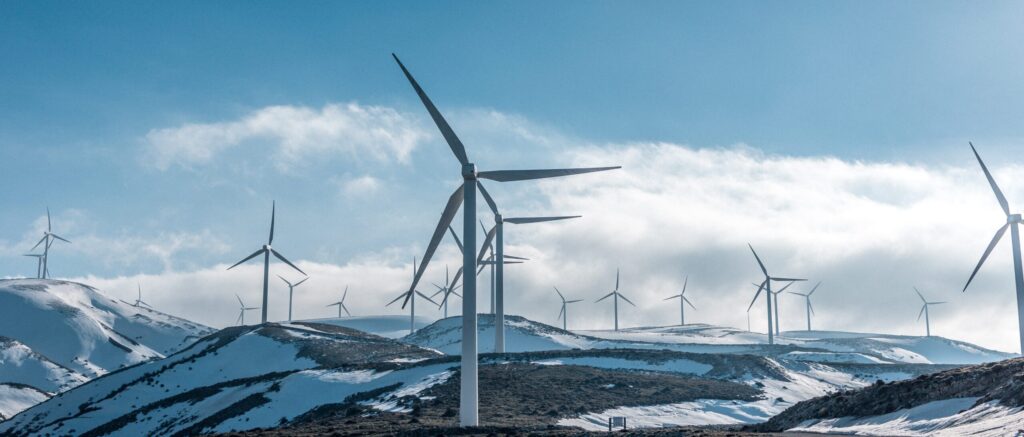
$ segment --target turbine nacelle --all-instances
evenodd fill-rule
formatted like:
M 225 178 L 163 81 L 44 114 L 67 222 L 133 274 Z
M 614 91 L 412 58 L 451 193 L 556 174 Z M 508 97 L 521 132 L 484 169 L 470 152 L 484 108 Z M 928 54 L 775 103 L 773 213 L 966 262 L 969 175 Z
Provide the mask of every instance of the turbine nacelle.
M 465 180 L 475 180 L 478 176 L 478 172 L 475 164 L 471 163 L 467 163 L 462 166 L 462 175 Z
M 1022 219 L 1022 215 L 1020 214 L 1011 214 L 1007 216 L 1007 224 L 1011 224 L 1015 223 L 1020 224 L 1024 223 L 1024 219 Z

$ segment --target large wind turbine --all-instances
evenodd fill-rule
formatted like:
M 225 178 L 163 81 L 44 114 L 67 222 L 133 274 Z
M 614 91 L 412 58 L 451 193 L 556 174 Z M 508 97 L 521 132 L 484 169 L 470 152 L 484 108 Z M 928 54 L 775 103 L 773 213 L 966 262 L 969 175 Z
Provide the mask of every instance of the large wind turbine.
M 42 259 L 43 264 L 41 277 L 45 279 L 49 276 L 48 271 L 48 253 L 51 246 L 56 240 L 63 241 L 67 243 L 71 243 L 70 241 L 52 232 L 52 224 L 49 210 L 47 206 L 47 229 L 44 233 L 44 235 L 40 241 L 29 250 L 35 250 L 35 248 L 44 243 L 44 251 Z
M 476 247 L 476 189 L 480 178 L 502 182 L 519 181 L 572 175 L 613 169 L 617 167 L 562 169 L 477 171 L 476 166 L 470 162 L 463 144 L 420 86 L 394 53 L 394 58 L 431 116 L 460 164 L 463 182 L 450 197 L 425 253 L 420 267 L 409 289 L 403 307 L 412 296 L 416 286 L 447 228 L 462 203 L 466 204 L 463 209 L 464 242 L 467 249 L 463 251 L 463 270 L 467 275 L 477 271 L 476 257 L 472 249 Z M 464 281 L 462 321 L 462 343 L 460 385 L 460 407 L 459 422 L 461 426 L 478 426 L 478 369 L 477 346 L 477 303 L 476 280 Z
M 806 279 L 799 279 L 779 277 L 774 277 L 770 276 L 765 266 L 750 244 L 748 244 L 765 278 L 763 282 L 758 286 L 758 290 L 753 299 L 748 310 L 753 306 L 762 290 L 767 290 L 766 296 L 768 323 L 768 330 L 769 344 L 774 344 L 773 318 L 772 305 L 772 298 L 771 281 L 785 282 L 804 281 Z
M 415 296 L 417 295 L 436 305 L 440 306 L 439 304 L 418 290 L 411 289 L 405 292 L 404 292 L 386 305 L 388 306 L 404 298 L 406 302 L 410 302 L 410 334 L 415 333 Z M 413 263 L 413 274 L 415 279 L 417 273 L 416 260 L 414 256 Z M 404 302 L 402 308 L 406 308 Z
M 282 276 L 277 275 L 280 279 L 286 283 L 289 289 L 288 317 L 288 321 L 291 322 L 292 320 L 292 313 L 293 291 L 296 286 L 297 287 L 309 279 L 308 276 L 297 282 L 293 284 Z
M 350 318 L 351 315 L 348 309 L 344 305 L 344 301 L 347 296 L 348 286 L 346 286 L 344 290 L 342 298 L 338 301 L 334 303 L 327 305 L 327 307 L 334 306 L 338 306 L 338 318 L 340 319 L 342 316 L 342 309 Z
M 616 276 L 616 283 L 614 291 L 595 301 L 595 303 L 599 302 L 609 297 L 614 296 L 614 323 L 615 331 L 619 331 L 618 320 L 618 299 L 620 298 L 624 300 L 635 307 L 636 305 L 623 295 L 619 291 L 619 269 L 617 269 Z
M 811 317 L 814 312 L 813 308 L 810 301 L 810 297 L 817 289 L 821 284 L 820 280 L 811 290 L 811 291 L 805 294 L 796 292 L 788 292 L 788 293 L 804 297 L 807 317 L 807 331 L 811 331 Z
M 274 236 L 274 232 L 276 209 L 276 202 L 272 202 L 272 217 L 268 242 L 260 249 L 228 268 L 230 270 L 239 265 L 261 254 L 265 255 L 264 256 L 263 295 L 262 294 L 261 323 L 267 323 L 267 317 L 268 295 L 269 277 L 269 267 L 270 255 L 272 254 L 279 259 L 304 275 L 306 275 L 303 271 L 286 259 L 285 257 L 271 247 Z
M 688 281 L 688 276 L 684 278 L 684 284 L 682 290 L 680 294 L 671 296 L 665 299 L 665 301 L 678 298 L 680 301 L 681 321 L 680 326 L 685 326 L 685 305 L 688 304 L 695 310 L 697 309 L 693 305 L 685 296 L 686 289 Z
M 31 257 L 35 257 L 37 260 L 37 274 L 36 278 L 42 278 L 42 267 L 44 255 L 42 254 L 25 254 L 22 256 Z
M 240 305 L 240 310 L 239 317 L 235 320 L 240 326 L 244 326 L 244 315 L 246 311 L 260 309 L 257 307 L 246 307 L 240 297 L 236 293 L 236 297 Z
M 558 318 L 561 318 L 563 322 L 563 330 L 567 330 L 567 305 L 573 303 L 581 302 L 583 299 L 570 300 L 566 300 L 565 298 L 556 287 L 553 287 L 558 294 L 562 302 L 560 312 Z
M 138 295 L 137 299 L 134 303 L 133 306 L 137 307 L 144 306 L 149 308 L 152 309 L 152 307 L 147 303 L 142 300 L 141 291 L 141 284 L 137 284 L 138 286 Z
M 943 304 L 947 302 L 931 302 L 927 301 L 917 288 L 913 287 L 915 291 L 923 303 L 922 307 L 917 320 L 920 321 L 922 315 L 924 315 L 926 322 L 926 336 L 930 337 L 930 330 L 929 309 L 929 305 L 934 305 Z
M 491 231 L 486 232 L 485 242 L 490 243 L 492 237 L 495 238 L 495 260 L 496 272 L 494 280 L 495 290 L 492 300 L 495 304 L 495 352 L 501 353 L 505 352 L 503 289 L 503 282 L 504 276 L 503 269 L 505 256 L 503 249 L 503 231 L 505 223 L 518 224 L 537 223 L 577 218 L 581 216 L 525 217 L 504 218 L 498 209 L 496 204 L 483 185 L 478 183 L 481 193 L 494 216 L 495 224 Z
M 1021 214 L 1011 214 L 1008 202 L 974 147 L 972 143 L 969 143 L 1006 217 L 1006 223 L 996 231 L 995 235 L 986 249 L 963 289 L 964 292 L 1005 232 L 1008 226 L 1011 231 L 1011 239 L 1018 312 L 1019 334 L 1019 339 L 1022 353 L 1024 353 L 1024 271 L 1022 265 L 1021 251 L 1018 225 L 1024 222 Z

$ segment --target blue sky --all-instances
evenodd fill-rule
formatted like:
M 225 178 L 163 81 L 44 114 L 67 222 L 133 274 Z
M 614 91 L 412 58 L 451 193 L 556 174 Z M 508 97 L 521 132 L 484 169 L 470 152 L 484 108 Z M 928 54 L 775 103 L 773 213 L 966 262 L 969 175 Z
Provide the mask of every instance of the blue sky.
M 854 171 L 881 172 L 897 169 L 981 183 L 965 146 L 970 138 L 1009 179 L 1019 166 L 1024 115 L 1024 31 L 1019 24 L 1024 5 L 1018 2 L 485 2 L 246 2 L 43 2 L 0 3 L 0 160 L 3 164 L 0 269 L 11 277 L 31 272 L 31 261 L 18 256 L 38 230 L 47 204 L 74 247 L 57 247 L 53 265 L 56 275 L 105 278 L 196 271 L 235 261 L 258 247 L 265 237 L 271 199 L 279 201 L 279 248 L 293 259 L 343 266 L 358 258 L 394 266 L 422 249 L 445 199 L 454 186 L 457 167 L 389 54 L 398 53 L 451 120 L 481 166 L 515 168 L 629 159 L 632 145 L 663 143 L 764 162 L 837 159 Z M 566 203 L 544 186 L 494 190 L 524 211 L 539 211 Z M 192 154 L 231 135 L 241 135 L 208 159 L 186 157 L 173 141 L 189 126 L 205 129 L 215 140 L 190 144 Z M 331 110 L 385 133 L 356 140 L 347 129 L 309 140 L 302 128 L 336 121 Z M 972 233 L 951 282 L 967 274 L 991 233 Z M 894 201 L 884 187 L 862 194 L 885 205 L 913 199 L 924 180 L 911 179 Z M 998 210 L 980 184 L 977 197 L 997 227 Z M 628 187 L 622 195 L 659 193 L 658 188 Z M 392 128 L 409 134 L 404 142 L 389 137 Z M 610 250 L 601 263 L 619 262 L 617 251 Z M 1010 278 L 1001 268 L 992 267 L 991 276 Z M 273 126 L 252 124 L 266 115 Z M 296 119 L 311 123 L 288 131 Z M 688 215 L 707 205 L 690 205 Z

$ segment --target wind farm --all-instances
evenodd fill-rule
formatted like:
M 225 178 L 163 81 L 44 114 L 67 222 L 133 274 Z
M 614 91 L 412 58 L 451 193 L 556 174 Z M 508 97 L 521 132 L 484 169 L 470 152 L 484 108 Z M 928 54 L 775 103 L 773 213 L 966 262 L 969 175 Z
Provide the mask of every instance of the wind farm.
M 456 0 L 445 9 L 425 2 L 231 5 L 100 3 L 0 5 L 0 51 L 8 61 L 0 72 L 0 156 L 5 164 L 0 260 L 0 435 L 167 436 L 622 435 L 735 437 L 828 435 L 1001 436 L 1024 433 L 1024 265 L 1014 199 L 1022 197 L 1021 116 L 1019 4 L 833 4 L 658 4 L 475 3 Z

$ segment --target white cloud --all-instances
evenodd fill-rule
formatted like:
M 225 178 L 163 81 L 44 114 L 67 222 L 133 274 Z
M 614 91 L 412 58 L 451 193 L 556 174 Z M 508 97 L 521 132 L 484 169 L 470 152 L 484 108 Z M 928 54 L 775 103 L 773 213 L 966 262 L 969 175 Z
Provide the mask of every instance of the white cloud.
M 276 165 L 283 170 L 300 163 L 308 157 L 338 154 L 358 158 L 366 157 L 381 161 L 392 160 L 403 163 L 408 161 L 410 153 L 426 136 L 415 117 L 387 107 L 346 104 L 329 104 L 319 109 L 287 105 L 266 107 L 249 113 L 237 120 L 208 123 L 190 123 L 175 127 L 150 130 L 145 137 L 147 162 L 162 170 L 174 165 L 189 167 L 208 164 L 227 149 L 250 143 L 270 143 L 277 156 Z
M 346 196 L 351 197 L 360 197 L 370 195 L 376 193 L 381 187 L 381 183 L 379 179 L 369 175 L 364 175 L 359 177 L 350 178 L 339 181 L 342 193 Z

